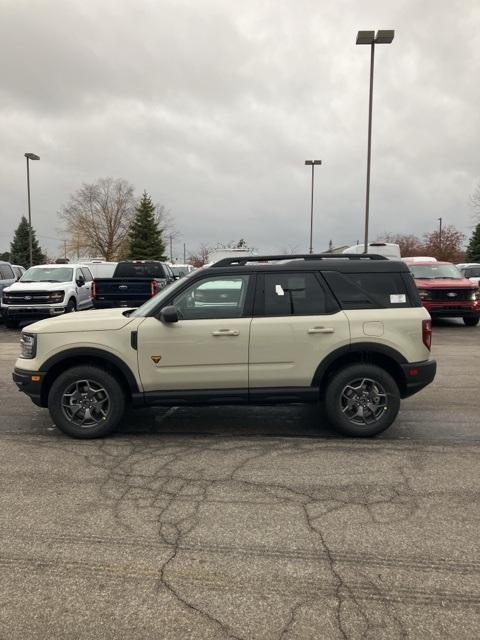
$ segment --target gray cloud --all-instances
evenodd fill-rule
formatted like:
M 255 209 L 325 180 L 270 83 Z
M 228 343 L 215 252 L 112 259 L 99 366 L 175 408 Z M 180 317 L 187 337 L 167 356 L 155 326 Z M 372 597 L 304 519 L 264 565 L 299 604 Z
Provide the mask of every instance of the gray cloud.
M 109 175 L 125 178 L 173 211 L 181 236 L 176 253 L 184 240 L 189 246 L 244 237 L 258 249 L 275 250 L 290 246 L 307 249 L 310 175 L 303 163 L 307 157 L 321 157 L 325 164 L 317 171 L 315 245 L 320 250 L 331 240 L 340 245 L 362 238 L 365 179 L 369 52 L 353 43 L 358 28 L 396 28 L 394 44 L 378 47 L 376 56 L 372 182 L 372 238 L 385 231 L 422 233 L 435 227 L 439 216 L 469 233 L 472 223 L 469 195 L 480 178 L 480 160 L 477 152 L 480 127 L 479 90 L 480 7 L 476 1 L 381 2 L 286 0 L 235 3 L 224 0 L 154 1 L 37 0 L 3 0 L 1 6 L 0 39 L 4 64 L 0 94 L 2 180 L 0 250 L 6 247 L 20 216 L 26 212 L 24 151 L 34 151 L 43 158 L 32 166 L 33 221 L 42 242 L 54 254 L 61 235 L 55 213 L 81 183 Z

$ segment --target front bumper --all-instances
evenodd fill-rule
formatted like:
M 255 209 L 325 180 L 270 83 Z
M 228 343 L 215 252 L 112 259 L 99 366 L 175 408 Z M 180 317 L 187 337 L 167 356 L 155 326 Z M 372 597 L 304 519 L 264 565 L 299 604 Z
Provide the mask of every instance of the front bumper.
M 423 301 L 423 306 L 425 307 L 432 317 L 480 317 L 480 301 L 475 300 L 466 302 L 438 301 L 433 302 L 427 301 Z
M 34 404 L 42 407 L 46 406 L 42 400 L 42 384 L 46 374 L 42 372 L 29 371 L 15 368 L 12 377 L 15 384 L 17 385 L 18 389 L 28 395 Z
M 432 359 L 427 361 L 415 363 L 402 364 L 401 366 L 403 371 L 405 383 L 404 387 L 402 390 L 402 398 L 408 397 L 416 393 L 432 382 L 435 378 L 437 366 L 436 360 Z
M 18 317 L 50 317 L 60 315 L 65 313 L 65 307 L 57 304 L 55 305 L 35 305 L 31 306 L 23 305 L 6 305 L 2 304 L 1 308 L 3 316 L 7 318 Z

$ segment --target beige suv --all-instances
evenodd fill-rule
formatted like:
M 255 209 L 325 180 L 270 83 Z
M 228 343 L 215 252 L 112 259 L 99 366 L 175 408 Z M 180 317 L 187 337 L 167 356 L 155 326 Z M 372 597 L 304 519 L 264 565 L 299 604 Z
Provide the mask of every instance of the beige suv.
M 437 364 L 430 358 L 431 326 L 429 313 L 423 308 L 407 265 L 378 256 L 340 255 L 303 255 L 227 258 L 171 284 L 136 310 L 114 309 L 90 311 L 44 320 L 27 327 L 21 338 L 22 352 L 12 375 L 17 385 L 39 406 L 48 407 L 53 421 L 64 433 L 81 438 L 101 437 L 113 432 L 121 420 L 127 404 L 145 406 L 323 403 L 330 423 L 342 433 L 353 436 L 373 436 L 390 426 L 399 411 L 400 400 L 418 391 L 434 379 Z

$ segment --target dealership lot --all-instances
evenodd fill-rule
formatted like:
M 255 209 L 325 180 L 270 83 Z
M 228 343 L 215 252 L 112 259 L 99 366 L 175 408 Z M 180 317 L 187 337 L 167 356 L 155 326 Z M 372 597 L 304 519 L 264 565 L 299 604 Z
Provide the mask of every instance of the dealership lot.
M 429 388 L 404 402 L 397 423 L 380 437 L 367 441 L 339 438 L 321 423 L 313 407 L 239 408 L 178 408 L 130 413 L 118 435 L 107 440 L 82 442 L 65 438 L 52 425 L 47 412 L 34 406 L 10 381 L 19 335 L 0 326 L 1 471 L 0 637 L 17 638 L 325 638 L 477 638 L 480 625 L 480 510 L 479 327 L 468 328 L 453 320 L 435 324 L 433 352 L 439 363 L 437 378 Z

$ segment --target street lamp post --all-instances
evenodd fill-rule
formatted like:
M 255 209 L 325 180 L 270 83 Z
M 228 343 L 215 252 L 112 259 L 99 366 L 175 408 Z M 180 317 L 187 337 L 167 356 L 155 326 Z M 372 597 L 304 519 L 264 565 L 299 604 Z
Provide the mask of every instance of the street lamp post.
M 367 163 L 366 195 L 365 214 L 364 253 L 368 253 L 369 223 L 370 182 L 371 148 L 372 120 L 373 87 L 374 69 L 374 62 L 375 44 L 389 44 L 393 41 L 394 35 L 394 30 L 378 30 L 375 36 L 375 31 L 359 31 L 357 35 L 356 45 L 370 45 L 371 50 L 370 67 L 369 109 L 368 120 L 368 140 Z
M 323 161 L 319 160 L 306 160 L 304 165 L 311 166 L 312 170 L 311 189 L 311 201 L 310 224 L 310 236 L 309 253 L 312 254 L 313 252 L 313 217 L 314 195 L 314 169 L 315 165 L 321 165 Z
M 29 234 L 29 266 L 31 267 L 33 263 L 33 241 L 32 236 L 31 213 L 31 205 L 30 188 L 29 165 L 29 160 L 40 160 L 39 156 L 33 153 L 25 153 L 24 156 L 26 157 L 27 169 L 27 185 L 28 207 L 28 212 Z

